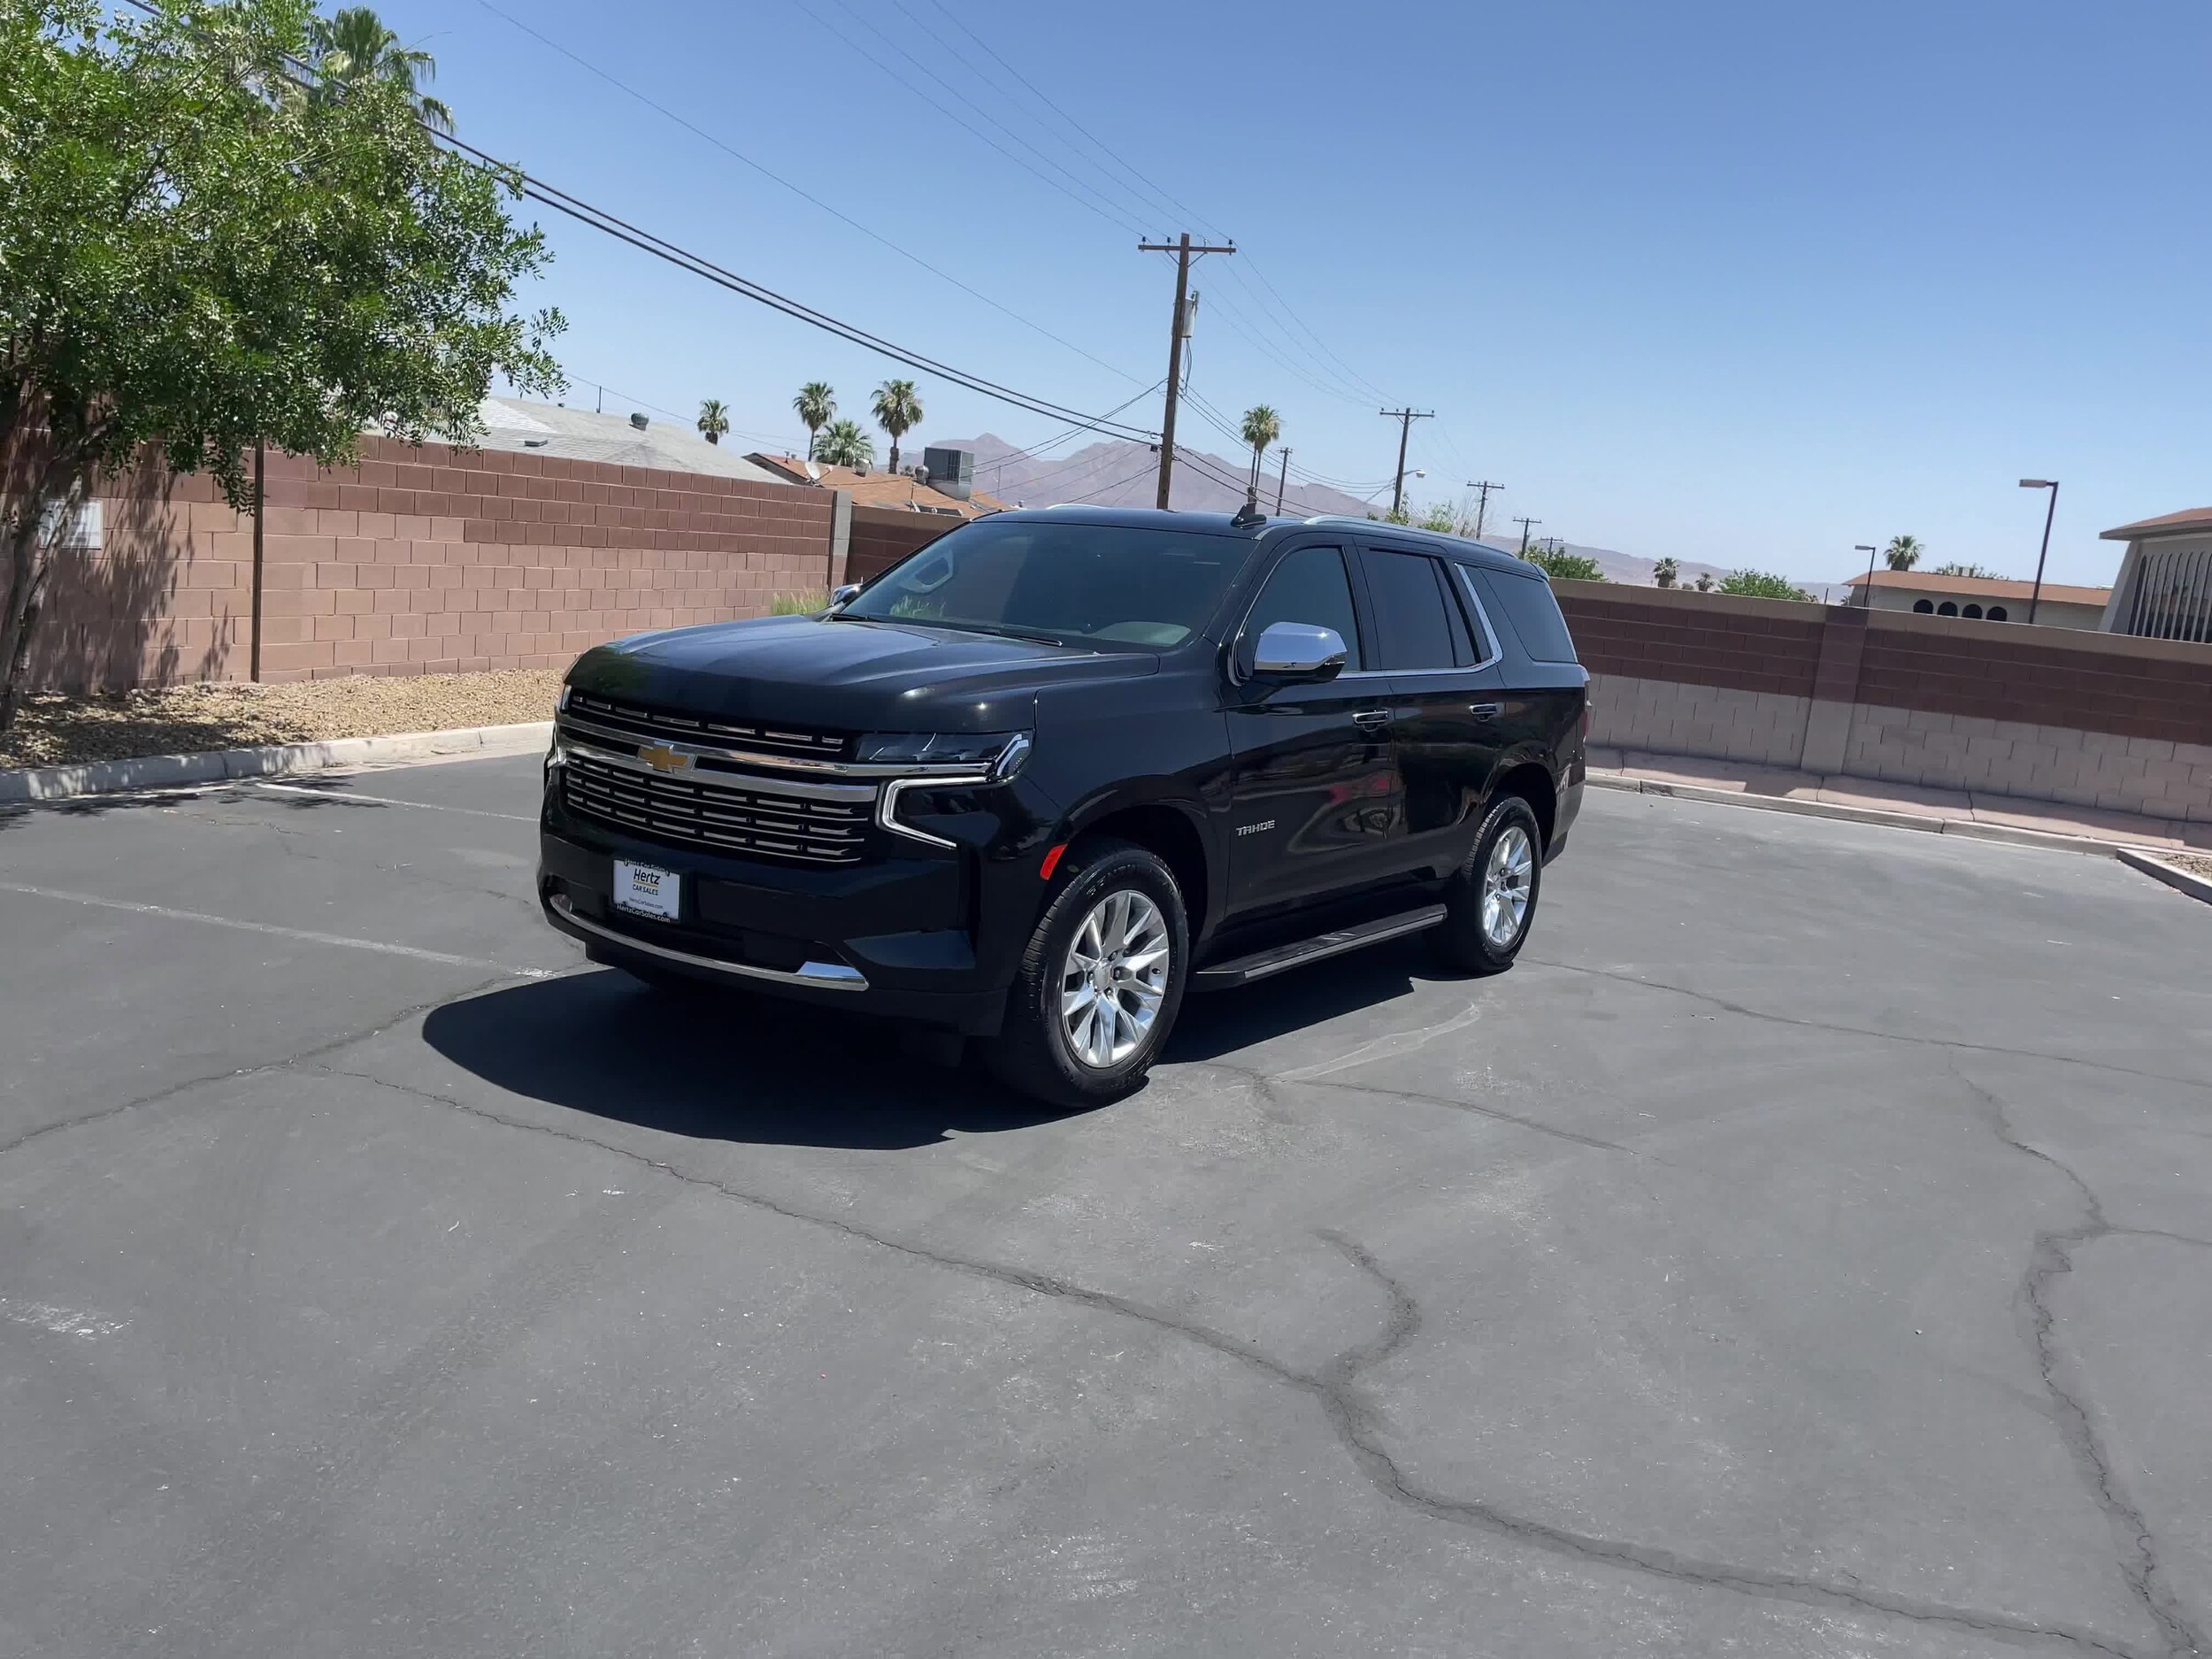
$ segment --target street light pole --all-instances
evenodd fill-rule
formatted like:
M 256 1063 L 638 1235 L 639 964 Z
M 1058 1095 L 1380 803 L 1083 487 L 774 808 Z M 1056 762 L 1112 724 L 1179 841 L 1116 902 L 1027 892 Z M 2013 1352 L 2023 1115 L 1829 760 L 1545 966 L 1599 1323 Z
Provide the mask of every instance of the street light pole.
M 2047 488 L 2050 492 L 2045 526 L 2027 620 L 2030 626 L 2035 623 L 2059 486 L 2057 480 L 2024 479 L 2018 481 L 2021 488 Z
M 1866 544 L 1855 544 L 1855 551 L 1865 551 L 1869 553 L 1868 576 L 1862 601 L 1863 607 L 1871 610 L 1872 606 L 1871 601 L 1875 561 L 1878 550 L 1876 547 Z

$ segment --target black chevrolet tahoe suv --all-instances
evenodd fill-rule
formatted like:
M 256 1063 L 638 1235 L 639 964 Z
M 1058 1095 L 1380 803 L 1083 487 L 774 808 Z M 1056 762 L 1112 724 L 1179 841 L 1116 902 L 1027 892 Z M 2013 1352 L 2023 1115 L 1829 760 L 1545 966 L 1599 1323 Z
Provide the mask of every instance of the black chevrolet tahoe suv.
M 1232 987 L 1388 938 L 1425 929 L 1448 963 L 1477 972 L 1509 967 L 1528 934 L 1545 864 L 1566 839 L 1584 791 L 1587 680 L 1548 582 L 1533 566 L 1479 544 L 1366 521 L 1063 508 L 997 514 L 956 528 L 820 611 L 644 634 L 588 650 L 566 676 L 545 772 L 539 889 L 547 918 L 602 961 L 657 984 L 702 979 L 879 1013 L 925 1029 L 924 1048 L 983 1038 L 991 1067 L 1020 1091 L 1064 1105 L 1109 1099 L 1133 1086 L 1161 1051 L 1186 991 Z

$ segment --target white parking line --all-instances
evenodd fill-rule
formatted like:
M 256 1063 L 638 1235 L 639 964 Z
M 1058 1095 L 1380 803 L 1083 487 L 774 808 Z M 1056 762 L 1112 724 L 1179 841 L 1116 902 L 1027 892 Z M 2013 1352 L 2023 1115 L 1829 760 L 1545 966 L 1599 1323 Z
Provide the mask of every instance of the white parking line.
M 387 942 L 293 928 L 142 902 L 0 881 L 0 891 L 175 920 L 190 921 L 306 942 L 404 956 L 445 964 L 488 970 L 509 976 L 534 979 L 556 977 L 563 971 L 517 966 L 488 960 Z
M 270 791 L 339 803 L 355 803 L 366 804 L 416 808 L 523 823 L 537 823 L 537 816 L 507 813 L 346 791 L 254 780 L 248 786 L 257 790 Z

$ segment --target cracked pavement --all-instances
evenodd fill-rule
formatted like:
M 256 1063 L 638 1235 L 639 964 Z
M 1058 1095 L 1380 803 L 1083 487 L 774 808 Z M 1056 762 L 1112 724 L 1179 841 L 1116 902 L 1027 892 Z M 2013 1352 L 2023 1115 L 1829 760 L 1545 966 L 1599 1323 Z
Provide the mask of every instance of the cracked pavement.
M 1168 1059 L 1142 1094 L 1097 1113 L 1041 1113 L 970 1072 L 919 1069 L 865 1024 L 758 1002 L 660 999 L 580 960 L 529 912 L 534 759 L 401 768 L 280 791 L 248 786 L 0 817 L 0 1655 L 694 1654 L 2186 1655 L 2212 1650 L 2212 1408 L 2200 1379 L 2212 1340 L 2212 914 L 2113 862 L 1642 796 L 1594 795 L 1516 971 L 1486 982 L 1435 975 L 1409 942 L 1187 1005 Z M 300 935 L 79 904 L 21 888 L 192 910 Z

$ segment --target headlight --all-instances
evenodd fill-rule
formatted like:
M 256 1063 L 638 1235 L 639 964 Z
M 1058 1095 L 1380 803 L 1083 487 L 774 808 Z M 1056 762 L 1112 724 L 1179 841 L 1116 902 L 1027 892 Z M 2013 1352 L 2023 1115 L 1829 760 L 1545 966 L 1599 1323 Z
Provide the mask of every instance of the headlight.
M 569 703 L 572 688 L 568 684 L 565 683 L 561 687 L 557 700 L 557 713 L 565 711 Z
M 861 764 L 908 765 L 933 768 L 964 765 L 987 772 L 995 781 L 1013 776 L 1028 755 L 1032 741 L 1027 733 L 868 733 L 860 739 L 856 758 Z

